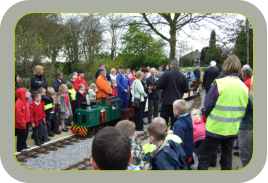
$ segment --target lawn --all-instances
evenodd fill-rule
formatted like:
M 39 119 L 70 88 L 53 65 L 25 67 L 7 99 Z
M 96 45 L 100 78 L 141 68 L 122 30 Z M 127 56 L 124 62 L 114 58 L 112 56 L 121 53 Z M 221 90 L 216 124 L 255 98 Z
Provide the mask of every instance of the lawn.
M 179 71 L 180 70 L 181 72 L 184 68 L 185 70 L 185 72 L 187 72 L 189 68 L 191 68 L 192 72 L 196 69 L 196 67 L 180 67 Z M 203 68 L 206 69 L 209 67 L 199 67 L 200 72 L 202 72 L 202 70 Z

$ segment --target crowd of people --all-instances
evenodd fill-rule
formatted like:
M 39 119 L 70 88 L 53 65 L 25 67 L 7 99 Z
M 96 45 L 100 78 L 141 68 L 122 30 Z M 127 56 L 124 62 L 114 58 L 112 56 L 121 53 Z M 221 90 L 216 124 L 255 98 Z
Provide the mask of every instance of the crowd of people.
M 26 141 L 30 126 L 33 130 L 32 137 L 36 145 L 40 146 L 56 134 L 60 134 L 59 125 L 64 133 L 70 129 L 66 126 L 72 125 L 72 118 L 75 109 L 96 104 L 96 99 L 116 96 L 121 99 L 121 108 L 127 108 L 131 100 L 135 109 L 134 123 L 126 120 L 120 122 L 114 127 L 105 127 L 96 134 L 92 144 L 92 153 L 91 164 L 95 170 L 145 170 L 145 162 L 149 163 L 149 170 L 206 170 L 211 166 L 216 166 L 218 148 L 221 152 L 220 166 L 222 170 L 232 170 L 232 151 L 234 142 L 237 138 L 237 144 L 234 148 L 239 148 L 239 155 L 244 168 L 250 161 L 253 151 L 253 78 L 252 70 L 248 64 L 241 68 L 241 61 L 235 56 L 230 56 L 224 61 L 221 74 L 216 67 L 216 61 L 211 61 L 209 68 L 200 72 L 198 65 L 192 73 L 191 68 L 186 72 L 179 70 L 179 62 L 175 59 L 171 61 L 164 71 L 162 65 L 157 69 L 149 67 L 131 71 L 124 66 L 120 66 L 118 75 L 115 68 L 111 68 L 110 75 L 106 70 L 104 64 L 99 64 L 99 69 L 95 72 L 96 83 L 92 83 L 88 86 L 84 78 L 84 70 L 73 73 L 67 84 L 65 84 L 62 73 L 57 72 L 53 84 L 53 88 L 48 86 L 43 75 L 43 66 L 35 66 L 35 73 L 31 79 L 31 93 L 19 86 L 19 73 L 15 73 L 15 94 L 16 98 L 15 109 L 15 126 L 17 138 L 17 151 L 21 152 L 28 148 Z M 183 98 L 184 93 L 188 93 L 191 85 L 194 80 L 202 83 L 206 90 L 204 106 L 201 110 L 195 109 L 189 115 L 187 111 L 187 103 Z M 140 139 L 136 137 L 135 131 L 144 131 L 144 123 L 143 116 L 146 102 L 148 102 L 148 126 L 146 130 L 149 134 L 150 143 L 142 146 Z M 161 104 L 160 118 L 158 114 L 158 109 Z M 167 129 L 169 120 L 172 126 Z

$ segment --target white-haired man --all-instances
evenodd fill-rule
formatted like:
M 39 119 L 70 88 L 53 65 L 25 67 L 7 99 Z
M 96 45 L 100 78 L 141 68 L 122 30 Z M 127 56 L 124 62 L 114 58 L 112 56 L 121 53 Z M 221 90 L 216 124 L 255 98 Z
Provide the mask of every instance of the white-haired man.
M 161 97 L 161 93 L 160 90 L 156 89 L 152 89 L 152 92 L 150 93 L 148 93 L 148 123 L 150 124 L 152 120 L 152 109 L 154 106 L 154 114 L 153 118 L 158 117 L 158 111 L 159 101 Z M 157 81 L 159 77 L 157 76 L 156 75 L 156 70 L 155 68 L 151 68 L 150 70 L 151 76 L 149 76 L 146 80 L 146 84 L 147 86 L 151 86 Z
M 205 87 L 206 91 L 206 95 L 207 94 L 211 86 L 211 85 L 217 76 L 219 76 L 220 73 L 218 69 L 215 68 L 216 64 L 216 61 L 211 61 L 210 65 L 211 67 L 205 70 L 205 74 L 203 80 Z

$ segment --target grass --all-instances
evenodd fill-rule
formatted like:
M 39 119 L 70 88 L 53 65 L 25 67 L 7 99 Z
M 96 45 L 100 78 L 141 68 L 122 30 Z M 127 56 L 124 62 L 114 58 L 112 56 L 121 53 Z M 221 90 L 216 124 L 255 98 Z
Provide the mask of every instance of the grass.
M 190 68 L 191 68 L 192 72 L 196 69 L 196 67 L 180 67 L 179 71 L 180 70 L 181 72 L 184 68 L 186 73 L 189 69 Z M 200 72 L 202 72 L 202 70 L 203 68 L 206 69 L 209 67 L 199 67 Z

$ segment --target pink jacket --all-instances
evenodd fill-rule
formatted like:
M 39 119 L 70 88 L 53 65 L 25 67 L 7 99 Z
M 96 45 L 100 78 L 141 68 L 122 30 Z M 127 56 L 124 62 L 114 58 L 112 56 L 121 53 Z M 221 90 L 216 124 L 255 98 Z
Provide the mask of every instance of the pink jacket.
M 202 118 L 198 119 L 200 120 L 194 119 L 196 120 L 192 119 L 193 121 L 193 142 L 194 142 L 205 139 L 205 125 L 206 125 Z

